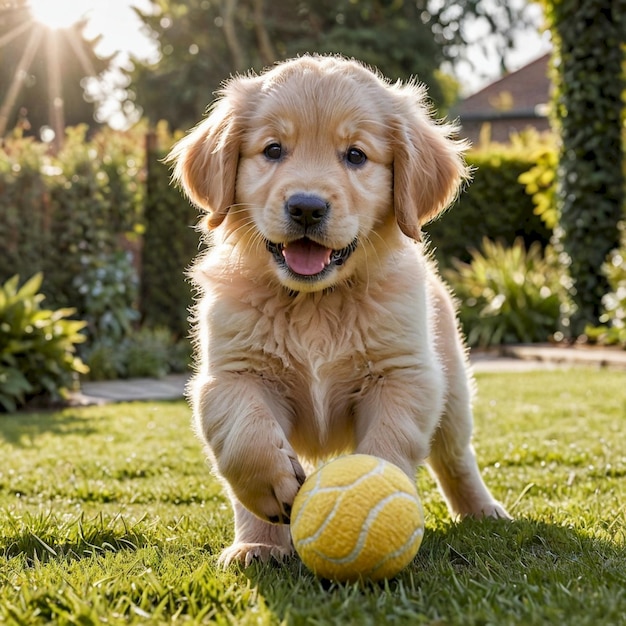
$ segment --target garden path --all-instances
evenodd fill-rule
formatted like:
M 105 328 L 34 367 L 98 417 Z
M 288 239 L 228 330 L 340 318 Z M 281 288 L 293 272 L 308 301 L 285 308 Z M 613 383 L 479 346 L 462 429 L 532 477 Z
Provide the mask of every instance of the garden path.
M 515 372 L 578 366 L 605 367 L 626 370 L 626 351 L 618 348 L 609 348 L 577 346 L 564 347 L 545 344 L 507 346 L 494 350 L 472 350 L 471 360 L 474 371 L 478 373 L 489 372 Z M 112 402 L 162 400 L 178 399 L 183 397 L 188 374 L 177 374 L 158 379 L 144 378 L 126 380 L 83 382 L 80 391 L 73 394 L 72 403 L 76 405 L 103 404 Z

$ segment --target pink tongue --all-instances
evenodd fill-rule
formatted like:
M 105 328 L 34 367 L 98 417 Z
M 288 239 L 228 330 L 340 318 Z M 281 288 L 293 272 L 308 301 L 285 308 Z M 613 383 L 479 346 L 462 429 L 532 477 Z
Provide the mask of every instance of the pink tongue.
M 324 247 L 308 239 L 304 238 L 287 244 L 284 248 L 282 253 L 288 266 L 294 273 L 307 276 L 311 276 L 320 273 L 330 262 L 330 257 L 332 250 Z

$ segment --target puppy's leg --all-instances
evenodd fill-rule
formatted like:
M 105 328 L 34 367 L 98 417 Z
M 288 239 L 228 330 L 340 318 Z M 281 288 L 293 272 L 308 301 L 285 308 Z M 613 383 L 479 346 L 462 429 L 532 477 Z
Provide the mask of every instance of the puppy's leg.
M 412 368 L 402 367 L 386 371 L 363 392 L 357 408 L 356 437 L 356 452 L 373 455 L 395 463 L 413 480 L 417 466 L 424 462 L 428 454 L 430 441 L 443 408 L 443 373 L 435 358 L 430 359 L 426 356 L 419 360 L 422 365 Z
M 456 516 L 485 516 L 506 518 L 510 517 L 502 505 L 494 499 L 482 480 L 471 443 L 473 423 L 472 407 L 473 381 L 468 367 L 466 353 L 457 324 L 455 311 L 449 292 L 434 273 L 431 277 L 432 293 L 437 314 L 434 319 L 437 326 L 436 339 L 437 349 L 446 373 L 446 404 L 438 427 L 433 436 L 428 464 L 446 498 L 452 514 Z
M 195 380 L 192 386 L 192 400 L 198 432 L 205 440 L 218 473 L 227 485 L 235 512 L 235 543 L 224 554 L 223 560 L 227 562 L 235 559 L 247 562 L 256 557 L 263 559 L 288 553 L 290 549 L 288 527 L 273 527 L 273 524 L 288 523 L 293 500 L 305 478 L 305 474 L 284 432 L 289 427 L 288 410 L 278 394 L 267 389 L 259 377 L 245 373 L 223 373 L 218 377 Z
M 235 497 L 231 496 L 235 519 L 235 538 L 233 544 L 227 548 L 221 553 L 219 561 L 226 567 L 233 562 L 239 562 L 247 567 L 255 559 L 266 562 L 272 559 L 280 561 L 294 553 L 288 524 L 271 524 L 260 519 L 245 508 Z
M 447 501 L 451 512 L 455 516 L 465 516 L 511 518 L 503 506 L 495 500 L 482 479 L 471 443 L 473 420 L 471 405 L 471 379 L 463 358 L 459 355 L 456 363 L 448 362 L 448 373 L 449 393 L 444 412 L 431 444 L 431 451 L 427 462 Z

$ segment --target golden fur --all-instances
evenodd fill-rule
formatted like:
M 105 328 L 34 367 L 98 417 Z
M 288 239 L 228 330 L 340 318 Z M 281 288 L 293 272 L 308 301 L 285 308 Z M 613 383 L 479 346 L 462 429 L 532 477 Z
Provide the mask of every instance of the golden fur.
M 431 121 L 422 88 L 413 84 L 391 84 L 356 62 L 336 57 L 306 56 L 280 64 L 259 76 L 237 77 L 228 82 L 208 117 L 173 149 L 174 176 L 194 203 L 207 212 L 206 225 L 212 232 L 212 249 L 193 266 L 192 277 L 201 294 L 196 313 L 198 368 L 189 390 L 198 433 L 206 442 L 214 467 L 226 486 L 235 510 L 235 541 L 222 555 L 223 561 L 280 558 L 292 552 L 287 523 L 292 502 L 311 463 L 345 452 L 369 453 L 394 462 L 413 478 L 418 464 L 428 462 L 454 515 L 509 517 L 482 482 L 470 443 L 472 382 L 452 300 L 420 244 L 420 226 L 447 208 L 468 173 L 461 155 L 463 145 L 450 139 L 451 127 Z

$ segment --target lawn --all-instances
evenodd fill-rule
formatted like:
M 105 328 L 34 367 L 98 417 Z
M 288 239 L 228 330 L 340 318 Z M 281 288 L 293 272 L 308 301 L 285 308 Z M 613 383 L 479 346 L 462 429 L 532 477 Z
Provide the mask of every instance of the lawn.
M 0 621 L 12 624 L 159 624 L 170 623 L 358 625 L 407 624 L 459 625 L 556 624 L 560 626 L 625 624 L 626 606 L 625 506 L 626 500 L 626 375 L 622 372 L 575 370 L 568 371 L 479 375 L 476 414 L 476 449 L 487 483 L 515 516 L 517 521 L 469 521 L 453 524 L 427 472 L 419 474 L 419 487 L 427 517 L 425 539 L 414 562 L 397 578 L 384 584 L 338 585 L 317 581 L 295 558 L 282 566 L 218 569 L 216 556 L 232 537 L 231 513 L 218 484 L 212 478 L 199 443 L 191 432 L 189 411 L 184 402 L 135 403 L 65 410 L 49 413 L 0 416 Z

